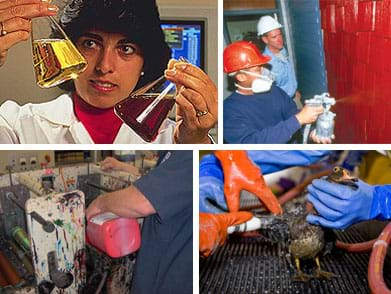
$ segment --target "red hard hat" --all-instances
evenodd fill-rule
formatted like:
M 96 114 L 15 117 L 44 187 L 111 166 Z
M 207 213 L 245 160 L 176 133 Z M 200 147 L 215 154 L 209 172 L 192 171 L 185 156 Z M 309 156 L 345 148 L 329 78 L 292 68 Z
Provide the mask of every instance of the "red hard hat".
M 268 63 L 271 58 L 267 56 L 262 55 L 256 46 L 252 43 L 248 41 L 237 41 L 227 46 L 224 50 L 223 56 L 224 68 L 224 73 L 230 73 L 238 71 L 244 69 Z

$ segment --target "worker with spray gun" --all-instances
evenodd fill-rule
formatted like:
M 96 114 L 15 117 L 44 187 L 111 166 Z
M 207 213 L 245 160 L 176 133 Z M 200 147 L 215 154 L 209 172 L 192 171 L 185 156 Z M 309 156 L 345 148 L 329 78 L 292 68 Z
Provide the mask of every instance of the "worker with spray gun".
M 325 109 L 321 106 L 313 106 L 307 105 L 299 111 L 293 101 L 285 92 L 275 85 L 273 80 L 267 73 L 265 66 L 271 59 L 261 54 L 258 49 L 253 43 L 245 41 L 238 41 L 227 46 L 224 51 L 224 70 L 233 81 L 237 90 L 228 97 L 224 102 L 224 140 L 228 143 L 248 143 L 252 144 L 256 143 L 260 144 L 265 143 L 301 143 L 301 127 L 308 124 L 312 124 Z M 331 140 L 317 137 L 315 132 L 311 132 L 310 137 L 313 142 L 318 143 L 331 143 Z

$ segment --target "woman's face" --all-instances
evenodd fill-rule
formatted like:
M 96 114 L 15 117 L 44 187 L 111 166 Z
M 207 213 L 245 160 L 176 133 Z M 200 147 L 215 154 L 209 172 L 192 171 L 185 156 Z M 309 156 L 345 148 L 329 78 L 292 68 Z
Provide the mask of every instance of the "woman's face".
M 75 80 L 76 93 L 86 102 L 91 105 L 98 108 L 109 108 L 125 98 L 132 92 L 140 77 L 144 62 L 139 46 L 129 41 L 124 34 L 110 33 L 98 30 L 91 30 L 83 34 L 76 42 L 78 48 L 88 63 L 87 69 Z

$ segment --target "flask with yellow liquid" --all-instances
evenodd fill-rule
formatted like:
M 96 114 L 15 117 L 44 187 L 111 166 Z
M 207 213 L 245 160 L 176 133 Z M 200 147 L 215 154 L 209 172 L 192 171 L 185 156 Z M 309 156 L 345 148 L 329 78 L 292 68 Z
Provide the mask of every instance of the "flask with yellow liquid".
M 33 62 L 36 80 L 37 85 L 42 88 L 48 88 L 56 86 L 71 79 L 76 79 L 80 73 L 84 71 L 87 65 L 86 61 L 73 43 L 66 34 L 60 25 L 54 17 L 50 16 L 35 19 L 33 20 L 32 37 Z

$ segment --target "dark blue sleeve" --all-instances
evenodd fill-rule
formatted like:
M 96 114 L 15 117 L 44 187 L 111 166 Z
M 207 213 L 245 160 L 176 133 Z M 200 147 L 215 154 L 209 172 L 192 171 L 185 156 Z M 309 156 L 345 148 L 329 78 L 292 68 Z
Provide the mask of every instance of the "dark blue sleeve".
M 275 87 L 277 92 L 278 92 L 281 97 L 283 102 L 282 101 L 284 117 L 287 119 L 291 118 L 291 117 L 296 115 L 299 111 L 294 100 L 285 93 L 281 88 L 277 87 Z
M 187 209 L 192 209 L 193 181 L 193 168 L 192 151 L 169 151 L 164 157 L 160 165 L 134 183 L 134 184 L 152 204 L 162 224 L 167 219 L 171 218 Z
M 268 144 L 272 143 L 277 144 L 283 144 L 288 142 L 292 137 L 301 127 L 295 116 L 297 109 L 291 109 L 286 113 L 292 113 L 292 115 L 286 119 L 272 126 L 266 126 L 262 128 L 256 128 L 250 118 L 249 118 L 240 111 L 240 107 L 228 104 L 224 106 L 224 138 L 227 143 L 233 143 L 264 144 Z

